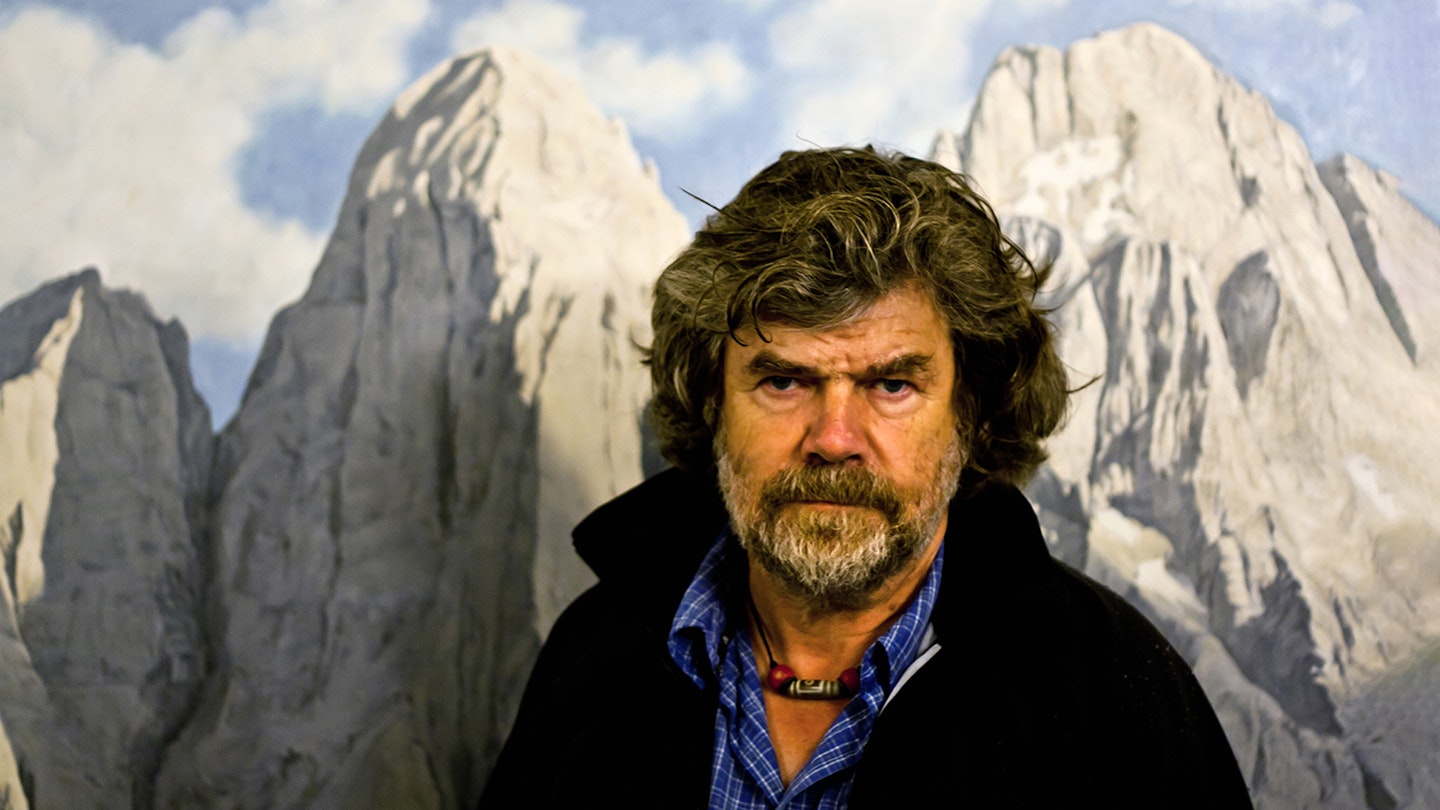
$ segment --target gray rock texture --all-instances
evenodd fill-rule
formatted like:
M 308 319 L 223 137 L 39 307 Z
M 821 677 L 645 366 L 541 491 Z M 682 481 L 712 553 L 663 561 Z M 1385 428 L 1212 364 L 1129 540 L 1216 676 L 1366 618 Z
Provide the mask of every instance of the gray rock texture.
M 569 546 L 569 529 L 590 509 L 642 479 L 640 424 L 649 386 L 635 347 L 648 341 L 649 282 L 684 240 L 687 230 L 618 125 L 601 117 L 575 87 L 522 54 L 494 51 L 453 60 L 405 92 L 362 150 L 332 239 L 304 297 L 275 319 L 237 416 L 219 439 L 211 589 L 204 620 L 216 643 L 217 668 L 189 725 L 168 752 L 157 786 L 157 807 L 456 808 L 472 805 L 507 729 L 539 642 L 560 610 L 590 580 Z
M 1001 56 L 981 91 L 968 131 L 939 135 L 935 156 L 973 175 L 1022 243 L 1055 262 L 1054 316 L 1076 383 L 1095 382 L 1078 394 L 1068 429 L 1052 444 L 1052 461 L 1031 490 L 1058 551 L 1142 605 L 1192 661 L 1220 713 L 1261 807 L 1429 807 L 1440 803 L 1440 725 L 1432 697 L 1440 620 L 1440 525 L 1432 506 L 1440 489 L 1434 458 L 1440 457 L 1440 377 L 1434 369 L 1440 231 L 1396 191 L 1395 182 L 1346 155 L 1316 167 L 1296 131 L 1276 118 L 1266 101 L 1211 66 L 1187 41 L 1153 25 L 1140 25 L 1075 43 L 1065 53 L 1049 48 L 1012 49 Z
M 13 806 L 72 807 L 149 806 L 162 751 L 188 715 L 205 669 L 205 645 L 199 619 L 208 479 L 213 445 L 208 412 L 189 379 L 187 339 L 178 324 L 158 322 L 138 295 L 105 289 L 92 269 L 49 285 L 0 311 L 0 509 L 0 547 L 4 552 L 4 615 L 0 619 L 0 709 L 19 784 L 4 782 Z M 0 749 L 0 782 L 10 768 Z
M 1353 241 L 1357 255 L 1392 326 L 1413 361 L 1434 370 L 1440 364 L 1440 285 L 1434 248 L 1440 241 L 1440 229 L 1398 192 L 1396 179 L 1374 170 L 1352 155 L 1338 155 L 1319 165 L 1319 176 L 1336 201 Z

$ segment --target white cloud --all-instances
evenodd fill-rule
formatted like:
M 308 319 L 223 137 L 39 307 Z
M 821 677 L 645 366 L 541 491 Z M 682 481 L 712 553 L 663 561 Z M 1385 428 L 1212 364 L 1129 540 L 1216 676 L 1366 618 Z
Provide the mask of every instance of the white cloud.
M 939 126 L 960 126 L 968 109 L 964 82 L 970 58 L 969 42 L 974 24 L 989 7 L 989 0 L 893 0 L 885 4 L 864 0 L 819 0 L 776 20 L 770 31 L 771 50 L 778 67 L 786 73 L 782 136 L 794 147 L 798 138 L 822 145 L 884 143 L 923 154 Z
M 162 317 L 179 316 L 192 334 L 244 341 L 261 333 L 276 308 L 301 293 L 323 245 L 323 236 L 246 208 L 237 179 L 238 155 L 254 137 L 260 116 L 279 105 L 317 103 L 332 111 L 367 110 L 391 97 L 405 77 L 404 46 L 429 9 L 426 0 L 275 0 L 242 18 L 217 10 L 206 11 L 176 31 L 159 51 L 117 43 L 86 21 L 41 7 L 20 12 L 0 32 L 0 196 L 10 209 L 0 220 L 0 301 L 8 300 L 47 280 L 87 265 L 98 265 L 107 283 L 143 291 Z
M 1326 28 L 1338 28 L 1353 22 L 1363 13 L 1360 8 L 1350 3 L 1342 2 L 1326 2 L 1318 9 L 1317 18 Z
M 711 114 L 735 107 L 749 96 L 752 85 L 750 71 L 732 47 L 714 41 L 694 48 L 647 52 L 638 39 L 629 37 L 603 37 L 583 42 L 581 32 L 585 11 L 554 0 L 510 0 L 498 9 L 474 16 L 458 27 L 451 41 L 454 51 L 469 51 L 488 45 L 505 45 L 529 50 L 579 81 L 590 98 L 609 113 L 619 115 L 633 131 L 654 137 L 680 137 L 697 131 Z
M 368 108 L 378 100 L 387 100 L 407 77 L 406 45 L 429 11 L 429 0 L 273 0 L 241 19 L 222 9 L 212 8 L 195 17 L 169 37 L 163 48 L 172 61 L 186 70 L 199 85 L 212 87 L 218 93 L 250 106 L 271 105 L 298 100 L 319 100 L 329 112 Z
M 1334 29 L 1350 23 L 1364 13 L 1358 5 L 1340 0 L 1171 0 L 1171 5 L 1179 7 L 1192 6 L 1204 7 L 1208 6 L 1231 13 L 1252 14 L 1277 12 L 1309 16 L 1324 27 Z

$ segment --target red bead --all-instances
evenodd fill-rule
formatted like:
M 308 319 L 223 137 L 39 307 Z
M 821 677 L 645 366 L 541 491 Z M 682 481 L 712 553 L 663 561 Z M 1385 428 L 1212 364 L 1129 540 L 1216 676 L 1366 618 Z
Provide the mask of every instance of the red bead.
M 848 668 L 841 673 L 839 680 L 851 694 L 858 693 L 860 688 L 860 676 L 857 668 Z
M 767 679 L 769 685 L 772 690 L 780 691 L 785 684 L 795 679 L 796 675 L 792 669 L 786 665 L 782 664 L 778 664 L 770 669 Z

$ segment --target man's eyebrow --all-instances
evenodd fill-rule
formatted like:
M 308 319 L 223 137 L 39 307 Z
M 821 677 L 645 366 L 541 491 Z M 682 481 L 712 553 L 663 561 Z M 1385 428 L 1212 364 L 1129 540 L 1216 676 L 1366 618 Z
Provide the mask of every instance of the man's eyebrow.
M 760 376 L 813 377 L 818 374 L 815 368 L 783 359 L 770 349 L 764 349 L 759 352 L 746 363 L 745 368 L 746 373 L 753 376 Z
M 867 366 L 863 374 L 863 379 L 880 379 L 921 375 L 930 371 L 933 361 L 933 355 L 921 353 L 910 353 Z M 745 372 L 752 376 L 779 376 L 809 378 L 819 376 L 818 369 L 784 359 L 771 350 L 766 349 L 759 352 L 746 363 Z
M 931 368 L 933 360 L 933 355 L 920 353 L 910 353 L 872 365 L 867 368 L 865 374 L 867 379 L 881 379 L 899 377 L 910 377 L 927 373 Z

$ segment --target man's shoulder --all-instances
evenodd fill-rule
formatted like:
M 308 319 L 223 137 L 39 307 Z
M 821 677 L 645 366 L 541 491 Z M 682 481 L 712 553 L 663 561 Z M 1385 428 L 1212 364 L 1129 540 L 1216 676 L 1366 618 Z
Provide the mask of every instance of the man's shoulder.
M 598 507 L 575 527 L 573 534 L 576 551 L 602 581 L 632 579 L 638 571 L 648 578 L 658 567 L 688 568 L 691 575 L 716 535 L 726 524 L 726 512 L 713 476 L 670 468 L 655 475 Z
M 1137 609 L 1099 582 L 1058 562 L 1052 562 L 1047 574 L 1014 599 L 968 615 L 963 625 L 940 637 L 940 651 L 896 693 L 876 723 L 865 755 L 870 773 L 855 785 L 856 795 L 876 799 L 853 806 L 878 806 L 896 797 L 882 785 L 895 783 L 883 774 L 899 775 L 921 768 L 941 775 L 934 781 L 911 785 L 915 807 L 958 794 L 1006 806 L 1051 806 L 1089 797 L 1108 807 L 1249 808 L 1247 790 L 1227 740 L 1205 694 L 1181 656 Z M 933 744 L 919 751 L 905 741 L 924 738 Z
M 1036 798 L 1033 771 L 1039 762 L 1055 790 L 1108 797 L 1109 806 L 1141 806 L 1149 799 L 1168 806 L 1247 807 L 1244 785 L 1212 708 L 1185 661 L 1140 610 L 1110 588 L 1051 556 L 1030 505 L 1016 489 L 1000 486 L 952 509 L 951 518 L 963 521 L 950 530 L 942 587 L 943 627 L 937 624 L 941 650 L 891 701 L 879 721 L 866 756 L 880 769 L 914 734 L 941 732 L 934 764 L 968 762 L 984 782 L 962 787 L 1004 803 Z M 1200 780 L 1209 780 L 1214 790 L 1194 790 Z M 860 792 L 877 786 L 856 784 Z
M 725 511 L 713 478 L 670 468 L 654 476 L 596 508 L 572 531 L 576 552 L 598 577 L 599 582 L 563 614 L 561 624 L 583 626 L 617 614 L 627 623 L 665 629 L 702 560 L 726 524 Z
M 1102 582 L 1062 561 L 1052 558 L 1052 587 L 1055 591 L 1056 614 L 1049 619 L 1060 624 L 1067 635 L 1084 640 L 1083 647 L 1093 652 L 1105 652 L 1121 663 L 1128 660 L 1134 665 L 1158 664 L 1188 668 L 1165 636 L 1137 605 Z
M 996 487 L 976 503 L 964 504 L 951 515 L 969 523 L 958 529 L 962 542 L 947 550 L 942 592 L 943 626 L 936 625 L 943 645 L 973 647 L 988 654 L 980 660 L 993 661 L 1000 673 L 1012 668 L 1019 683 L 1031 678 L 1029 672 L 1047 673 L 1046 695 L 1093 704 L 1109 700 L 1117 705 L 1146 705 L 1178 698 L 1189 700 L 1201 694 L 1188 666 L 1159 630 L 1134 604 L 1092 577 L 1051 556 L 1032 508 L 1022 494 L 1010 487 Z M 1143 687 L 1146 694 L 1130 694 Z
M 1127 644 L 1137 641 L 1165 643 L 1164 638 L 1130 602 L 1100 582 L 1052 556 L 1033 507 L 1020 490 L 1007 485 L 995 485 L 951 506 L 942 597 L 947 608 L 943 619 L 982 634 L 1042 634 L 1064 639 L 1083 638 L 1086 650 L 1110 641 Z M 985 613 L 991 620 L 980 624 L 969 623 L 966 616 Z

